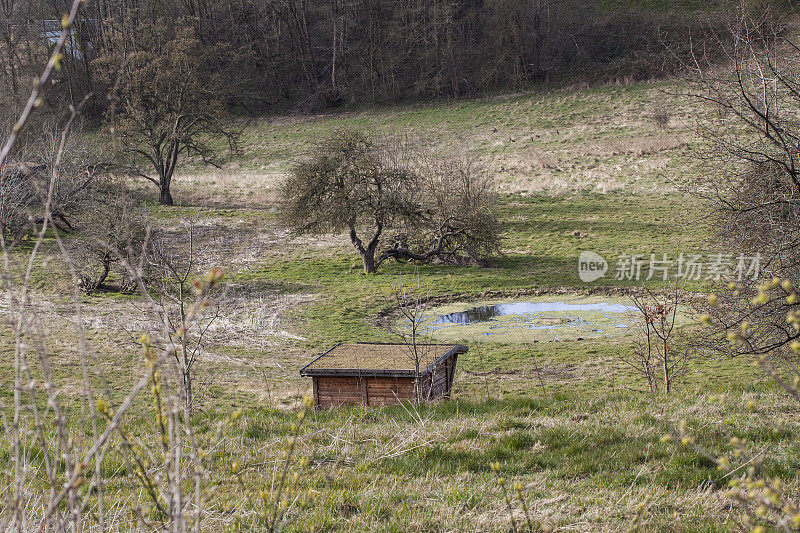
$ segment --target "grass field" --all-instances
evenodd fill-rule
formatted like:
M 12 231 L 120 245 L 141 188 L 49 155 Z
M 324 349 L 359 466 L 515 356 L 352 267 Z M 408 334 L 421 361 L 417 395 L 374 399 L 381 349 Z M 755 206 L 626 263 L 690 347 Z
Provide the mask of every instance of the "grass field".
M 227 293 L 197 370 L 203 400 L 198 419 L 200 436 L 212 432 L 216 416 L 241 407 L 244 413 L 222 444 L 208 529 L 234 530 L 250 521 L 259 508 L 257 493 L 272 486 L 300 399 L 311 387 L 297 373 L 312 357 L 337 342 L 397 340 L 385 326 L 393 308 L 391 289 L 398 275 L 411 278 L 414 267 L 387 263 L 377 275 L 365 276 L 346 236 L 294 237 L 278 224 L 275 209 L 277 187 L 294 162 L 308 153 L 316 140 L 342 127 L 411 135 L 448 154 L 467 146 L 497 179 L 504 232 L 501 255 L 485 267 L 423 265 L 416 271 L 438 304 L 540 294 L 622 294 L 631 283 L 607 277 L 588 286 L 577 277 L 577 257 L 582 250 L 595 251 L 610 260 L 622 254 L 714 253 L 701 202 L 684 191 L 695 175 L 711 171 L 700 163 L 692 123 L 706 111 L 676 95 L 680 87 L 670 82 L 573 90 L 552 90 L 446 103 L 419 104 L 318 116 L 260 119 L 243 123 L 242 152 L 221 171 L 190 165 L 175 180 L 176 209 L 151 205 L 157 223 L 178 233 L 180 219 L 194 219 L 200 268 L 221 267 L 226 273 Z M 641 393 L 642 381 L 620 360 L 634 348 L 632 336 L 547 343 L 470 342 L 470 352 L 459 359 L 452 401 L 424 407 L 348 408 L 312 412 L 301 430 L 298 453 L 312 460 L 297 482 L 305 495 L 288 512 L 290 531 L 509 531 L 508 512 L 489 465 L 498 460 L 502 474 L 522 483 L 533 518 L 562 530 L 730 531 L 738 528 L 739 513 L 724 496 L 726 480 L 709 462 L 688 449 L 659 439 L 681 417 L 705 437 L 709 449 L 723 452 L 726 444 L 717 423 L 723 419 L 757 451 L 762 449 L 768 473 L 781 476 L 795 495 L 800 490 L 797 409 L 747 360 L 696 359 L 669 398 Z M 142 321 L 137 297 L 101 293 L 83 299 L 91 349 L 99 355 L 98 370 L 116 391 L 126 391 L 145 368 L 136 342 Z M 33 276 L 37 310 L 48 336 L 60 390 L 73 413 L 80 412 L 81 373 L 74 330 L 55 326 L 72 314 L 54 242 L 49 238 Z M 124 517 L 128 493 L 124 464 L 110 475 L 106 496 Z M 673 113 L 667 129 L 659 129 L 650 116 L 655 101 L 664 102 Z M 3 324 L 1 363 L 10 369 L 13 339 Z M 152 426 L 146 397 L 133 411 L 137 425 Z M 708 394 L 727 392 L 731 400 L 723 407 L 707 402 Z M 11 374 L 3 372 L 3 400 L 11 401 Z M 235 481 L 228 464 L 236 455 L 241 484 Z M 701 281 L 690 288 L 703 293 L 709 287 Z M 516 521 L 525 520 L 515 503 Z

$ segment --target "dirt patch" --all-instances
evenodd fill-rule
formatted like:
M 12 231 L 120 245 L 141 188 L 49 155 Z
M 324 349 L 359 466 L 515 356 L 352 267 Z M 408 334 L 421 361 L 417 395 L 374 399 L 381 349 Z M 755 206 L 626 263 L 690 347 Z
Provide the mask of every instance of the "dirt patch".
M 288 341 L 305 341 L 306 339 L 292 328 L 291 323 L 287 315 L 294 310 L 315 301 L 318 296 L 312 293 L 284 294 L 277 292 L 265 293 L 252 290 L 252 284 L 251 288 L 235 287 L 229 291 L 220 303 L 220 314 L 209 329 L 209 337 L 214 345 L 246 348 L 252 350 L 262 350 L 280 345 Z

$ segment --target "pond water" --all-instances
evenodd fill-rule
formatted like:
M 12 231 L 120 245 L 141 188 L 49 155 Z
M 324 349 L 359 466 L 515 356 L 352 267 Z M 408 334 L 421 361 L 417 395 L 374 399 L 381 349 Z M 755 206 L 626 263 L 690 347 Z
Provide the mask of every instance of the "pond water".
M 603 313 L 632 313 L 636 311 L 635 306 L 603 302 L 582 304 L 559 302 L 515 302 L 473 307 L 462 311 L 441 315 L 432 322 L 436 324 L 451 323 L 466 324 L 487 321 L 495 317 L 510 315 L 528 315 L 551 311 L 557 312 L 566 311 L 580 312 L 593 311 L 599 311 Z M 628 327 L 625 323 L 615 324 L 616 327 Z
M 534 297 L 521 301 L 509 300 L 453 303 L 432 309 L 427 313 L 425 333 L 434 339 L 447 342 L 461 341 L 472 342 L 478 341 L 505 342 L 546 342 L 579 340 L 626 335 L 635 332 L 639 320 L 638 311 L 627 298 L 572 295 Z

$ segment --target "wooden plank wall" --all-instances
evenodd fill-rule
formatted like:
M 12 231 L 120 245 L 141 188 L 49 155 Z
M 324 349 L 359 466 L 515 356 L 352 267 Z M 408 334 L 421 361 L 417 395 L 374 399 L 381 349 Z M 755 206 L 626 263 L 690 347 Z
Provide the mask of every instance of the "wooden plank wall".
M 412 378 L 376 377 L 365 378 L 367 393 L 367 405 L 391 405 L 396 404 L 400 401 L 413 399 L 414 395 L 414 384 Z
M 322 407 L 329 407 L 338 405 L 362 403 L 362 388 L 358 377 L 327 376 L 320 376 L 316 378 L 317 382 L 317 387 L 318 405 Z
M 455 371 L 457 355 L 454 355 L 434 369 L 434 371 L 421 383 L 422 396 L 424 400 L 433 401 L 442 398 L 450 398 Z
M 400 401 L 413 399 L 414 391 L 413 380 L 409 378 L 381 377 L 368 377 L 318 376 L 314 378 L 316 403 L 321 407 L 329 407 L 348 404 L 387 405 L 396 404 Z
M 319 407 L 330 407 L 351 404 L 378 405 L 391 405 L 414 398 L 414 382 L 413 378 L 382 377 L 328 376 L 313 376 L 314 399 Z M 450 397 L 456 366 L 457 354 L 441 364 L 430 374 L 423 381 L 420 385 L 423 399 L 429 401 Z

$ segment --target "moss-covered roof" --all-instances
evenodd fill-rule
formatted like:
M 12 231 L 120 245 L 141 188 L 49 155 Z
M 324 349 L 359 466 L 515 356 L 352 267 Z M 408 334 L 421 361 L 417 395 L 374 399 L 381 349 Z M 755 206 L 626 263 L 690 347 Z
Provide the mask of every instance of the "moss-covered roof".
M 336 374 L 356 373 L 364 375 L 375 374 L 390 374 L 395 373 L 402 374 L 413 373 L 415 369 L 414 346 L 402 344 L 354 343 L 352 344 L 338 344 L 317 358 L 301 370 L 302 375 L 329 373 Z M 453 344 L 416 344 L 416 352 L 420 363 L 419 368 L 422 373 L 434 363 L 445 356 L 457 353 L 464 353 L 468 350 L 464 346 Z

